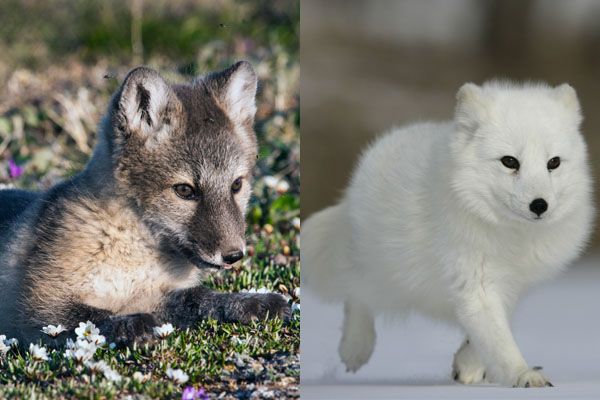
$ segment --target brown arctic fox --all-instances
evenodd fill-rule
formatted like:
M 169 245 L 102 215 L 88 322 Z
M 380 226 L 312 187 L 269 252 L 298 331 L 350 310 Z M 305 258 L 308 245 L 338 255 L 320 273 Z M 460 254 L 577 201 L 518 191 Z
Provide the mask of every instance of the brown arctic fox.
M 83 172 L 43 193 L 14 190 L 0 190 L 0 333 L 19 338 L 24 345 L 39 338 L 41 326 L 58 323 L 72 329 L 78 322 L 89 320 L 97 324 L 104 335 L 117 342 L 142 341 L 151 338 L 152 328 L 164 321 L 186 327 L 208 316 L 220 321 L 247 322 L 254 318 L 289 317 L 289 305 L 279 294 L 219 293 L 198 285 L 207 269 L 226 267 L 242 258 L 245 251 L 245 211 L 251 191 L 251 179 L 257 153 L 256 138 L 253 130 L 257 78 L 249 62 L 239 62 L 226 70 L 201 77 L 186 85 L 170 85 L 154 70 L 144 67 L 132 69 L 114 96 L 100 128 L 99 141 L 89 162 Z

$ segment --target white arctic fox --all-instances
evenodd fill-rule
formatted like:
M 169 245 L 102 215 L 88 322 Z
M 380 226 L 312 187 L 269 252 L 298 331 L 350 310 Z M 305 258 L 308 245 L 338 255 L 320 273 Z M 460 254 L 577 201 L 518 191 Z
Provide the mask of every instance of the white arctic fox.
M 368 361 L 375 343 L 374 316 L 381 313 L 401 314 L 414 310 L 436 318 L 457 323 L 467 336 L 453 359 L 453 378 L 463 384 L 490 381 L 521 387 L 552 386 L 539 370 L 528 366 L 512 336 L 509 321 L 519 296 L 531 285 L 556 275 L 581 252 L 589 237 L 593 221 L 592 186 L 585 143 L 579 129 L 582 118 L 575 90 L 566 84 L 553 88 L 543 84 L 516 84 L 494 81 L 480 86 L 468 82 L 459 90 L 454 121 L 442 123 L 421 123 L 394 130 L 374 143 L 363 155 L 345 195 L 339 204 L 314 214 L 303 225 L 303 281 L 328 300 L 345 301 L 345 317 L 339 353 L 348 370 L 355 371 Z

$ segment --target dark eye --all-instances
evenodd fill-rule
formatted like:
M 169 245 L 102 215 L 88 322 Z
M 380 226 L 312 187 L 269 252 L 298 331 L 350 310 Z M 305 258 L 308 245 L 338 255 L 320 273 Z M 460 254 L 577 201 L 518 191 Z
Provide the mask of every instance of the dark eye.
M 243 182 L 241 177 L 238 177 L 232 184 L 231 189 L 234 194 L 239 192 L 241 190 L 242 186 L 242 182 Z
M 512 169 L 518 170 L 520 166 L 519 161 L 515 158 L 511 156 L 504 156 L 500 160 L 505 167 Z
M 553 170 L 559 167 L 561 162 L 560 157 L 554 157 L 548 161 L 547 166 L 548 170 Z
M 187 184 L 178 184 L 173 186 L 173 189 L 178 196 L 183 199 L 188 200 L 192 200 L 196 198 L 196 195 L 193 187 Z

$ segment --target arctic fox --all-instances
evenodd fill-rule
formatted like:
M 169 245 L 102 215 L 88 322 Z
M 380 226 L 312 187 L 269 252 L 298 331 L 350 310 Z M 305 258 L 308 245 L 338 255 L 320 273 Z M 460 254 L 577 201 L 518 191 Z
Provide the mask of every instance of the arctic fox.
M 256 161 L 256 138 L 253 128 L 257 77 L 249 62 L 240 62 L 227 69 L 200 77 L 190 84 L 171 85 L 152 69 L 140 67 L 131 71 L 113 98 L 101 127 L 100 137 L 92 158 L 83 172 L 43 193 L 9 190 L 0 191 L 0 326 L 2 333 L 16 337 L 24 344 L 37 339 L 44 324 L 61 324 L 70 329 L 80 321 L 92 320 L 112 341 L 123 342 L 149 340 L 154 326 L 167 321 L 180 326 L 188 326 L 204 318 L 244 323 L 256 318 L 274 317 L 289 318 L 290 310 L 285 298 L 277 294 L 219 293 L 198 284 L 208 269 L 226 268 L 243 257 L 245 250 L 245 212 L 251 191 L 252 171 Z
M 579 255 L 589 238 L 593 221 L 592 184 L 588 165 L 586 145 L 579 129 L 582 118 L 575 90 L 566 83 L 555 88 L 542 84 L 521 84 L 493 81 L 480 86 L 468 82 L 458 90 L 454 122 L 421 123 L 394 130 L 374 143 L 363 155 L 341 202 L 311 216 L 303 226 L 303 281 L 328 300 L 345 302 L 345 313 L 339 353 L 348 370 L 355 371 L 369 360 L 375 343 L 374 318 L 379 313 L 406 313 L 412 310 L 458 324 L 467 337 L 453 358 L 453 378 L 466 384 L 490 381 L 520 387 L 552 386 L 537 368 L 531 368 L 524 359 L 511 333 L 509 320 L 519 296 L 531 285 L 554 276 Z

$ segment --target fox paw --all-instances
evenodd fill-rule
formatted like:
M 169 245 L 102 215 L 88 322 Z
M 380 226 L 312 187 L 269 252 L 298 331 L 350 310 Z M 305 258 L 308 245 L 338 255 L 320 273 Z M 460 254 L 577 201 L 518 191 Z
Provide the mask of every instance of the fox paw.
M 365 364 L 370 358 L 373 352 L 375 343 L 375 331 L 372 326 L 365 326 L 360 329 L 355 325 L 352 330 L 346 329 L 345 330 L 339 345 L 338 351 L 342 362 L 345 364 L 347 372 L 355 372 Z
M 276 293 L 270 293 L 266 294 L 259 294 L 245 299 L 243 307 L 244 309 L 244 315 L 243 322 L 249 322 L 258 319 L 260 320 L 278 318 L 286 322 L 290 321 L 291 313 L 291 307 L 286 299 L 282 296 Z
M 540 372 L 542 368 L 540 367 L 533 367 L 522 372 L 517 379 L 517 380 L 513 387 L 522 387 L 526 388 L 533 387 L 553 387 L 554 385 Z
M 454 380 L 460 383 L 465 384 L 477 384 L 482 383 L 486 381 L 486 373 L 485 368 L 468 365 L 463 365 L 462 367 L 457 365 L 453 365 L 452 376 Z
M 153 327 L 160 325 L 153 315 L 149 314 L 142 313 L 138 314 L 134 314 L 112 317 L 99 325 L 101 333 L 106 335 L 107 339 L 119 345 L 126 345 L 134 343 L 139 343 L 150 342 L 154 339 L 153 332 Z
M 454 380 L 463 384 L 476 384 L 485 382 L 486 378 L 486 371 L 485 367 L 475 352 L 467 339 L 454 356 L 454 359 L 452 367 L 452 376 Z

